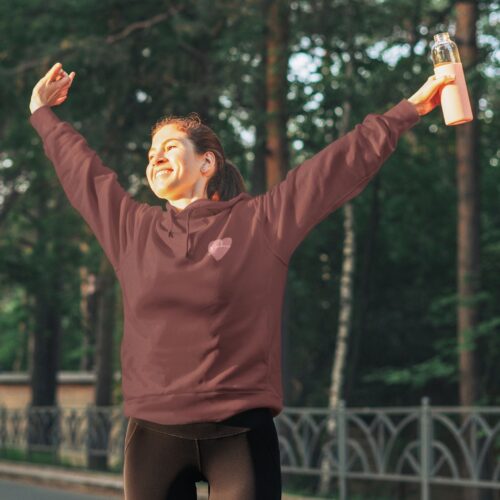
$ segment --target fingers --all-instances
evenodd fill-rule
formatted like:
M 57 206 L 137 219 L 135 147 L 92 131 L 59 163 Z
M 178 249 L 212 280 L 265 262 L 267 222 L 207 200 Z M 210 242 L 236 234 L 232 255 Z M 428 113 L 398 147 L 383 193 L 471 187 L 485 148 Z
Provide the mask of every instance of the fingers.
M 74 71 L 69 74 L 63 70 L 61 65 L 55 65 L 54 71 L 51 70 L 51 79 L 47 83 L 47 87 L 52 87 L 52 91 L 49 91 L 52 95 L 49 100 L 52 104 L 56 106 L 62 104 L 67 99 L 69 90 L 76 74 Z
M 60 87 L 57 91 L 59 96 L 56 102 L 58 104 L 62 103 L 66 99 L 69 89 L 73 82 L 76 73 L 72 71 L 69 75 L 61 69 L 59 81 L 53 82 Z
M 72 83 L 76 74 L 74 71 L 70 73 L 69 78 L 69 85 L 70 87 Z
M 70 86 L 72 82 L 72 79 L 67 75 L 65 76 L 64 76 L 56 83 L 60 83 L 61 87 L 63 87 L 66 85 Z
M 451 74 L 447 75 L 444 75 L 438 79 L 441 81 L 448 82 L 455 80 L 455 75 Z
M 62 70 L 62 67 L 61 70 L 59 72 L 57 79 L 59 80 L 67 78 L 69 78 L 69 76 L 66 71 Z
M 430 99 L 445 85 L 454 81 L 456 76 L 452 74 L 445 74 L 443 75 L 431 75 L 428 79 L 425 85 L 421 89 L 422 95 L 423 100 Z
M 454 80 L 455 80 L 455 75 L 451 74 L 437 75 L 433 75 L 429 76 L 427 82 L 436 85 L 441 85 L 444 83 L 448 83 Z
M 438 75 L 440 76 L 434 75 L 434 76 L 433 80 L 436 85 L 440 85 L 444 84 L 449 83 L 455 80 L 455 75 L 451 74 L 446 74 L 444 75 Z
M 46 76 L 49 82 L 55 80 L 62 66 L 61 63 L 57 62 L 58 63 L 55 63 L 49 71 L 48 71 Z
M 61 79 L 69 86 L 71 86 L 72 83 L 76 74 L 74 71 L 69 74 L 69 76 L 65 71 L 64 74 L 65 76 Z
M 47 104 L 50 106 L 58 105 L 63 103 L 67 99 L 69 90 L 76 75 L 74 71 L 69 74 L 63 70 L 61 62 L 56 62 L 50 69 L 36 84 L 33 89 L 30 107 L 30 111 L 41 105 Z
M 74 71 L 69 74 L 61 68 L 62 66 L 59 62 L 54 64 L 52 68 L 49 71 L 46 76 L 48 82 L 60 82 L 63 86 L 68 83 L 71 84 L 76 74 Z

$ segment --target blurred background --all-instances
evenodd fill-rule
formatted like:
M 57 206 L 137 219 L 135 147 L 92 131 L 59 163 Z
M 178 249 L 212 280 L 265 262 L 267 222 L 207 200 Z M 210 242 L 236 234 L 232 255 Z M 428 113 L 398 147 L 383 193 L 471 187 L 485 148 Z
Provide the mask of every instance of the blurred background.
M 162 205 L 149 188 L 145 174 L 152 125 L 166 114 L 184 115 L 194 110 L 219 135 L 227 156 L 240 170 L 251 194 L 262 193 L 285 177 L 286 172 L 353 128 L 369 113 L 382 113 L 415 93 L 434 72 L 430 52 L 434 34 L 449 31 L 460 52 L 474 115 L 472 123 L 447 127 L 439 106 L 404 135 L 378 175 L 357 198 L 328 217 L 310 232 L 291 260 L 283 314 L 283 380 L 286 407 L 337 409 L 341 400 L 348 407 L 421 407 L 423 401 L 443 407 L 500 407 L 500 253 L 499 34 L 500 4 L 496 1 L 413 0 L 190 0 L 178 1 L 156 0 L 24 0 L 16 3 L 0 0 L 0 400 L 5 416 L 29 408 L 120 408 L 121 400 L 119 349 L 123 326 L 120 288 L 111 266 L 85 222 L 69 204 L 34 129 L 28 124 L 31 89 L 56 61 L 77 74 L 65 103 L 52 109 L 79 130 L 136 200 Z M 359 498 L 412 498 L 412 489 L 372 483 L 348 479 Z M 9 430 L 5 430 L 1 452 L 6 460 L 27 460 L 25 453 L 5 444 Z M 87 468 L 109 470 L 105 456 L 87 452 Z M 285 486 L 299 490 L 311 486 L 286 473 Z M 53 442 L 33 437 L 27 442 L 48 446 Z M 457 489 L 434 498 L 457 498 Z M 326 498 L 336 496 L 335 482 Z M 499 443 L 498 433 L 489 441 Z

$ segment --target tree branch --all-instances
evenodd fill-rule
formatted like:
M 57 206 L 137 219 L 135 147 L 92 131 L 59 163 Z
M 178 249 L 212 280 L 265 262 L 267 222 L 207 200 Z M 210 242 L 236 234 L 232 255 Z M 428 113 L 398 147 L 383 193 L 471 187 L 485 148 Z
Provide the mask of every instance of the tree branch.
M 132 23 L 119 32 L 108 36 L 103 40 L 106 44 L 111 45 L 126 38 L 136 31 L 148 29 L 155 25 L 165 21 L 171 16 L 176 15 L 185 8 L 182 5 L 168 10 L 167 12 L 156 15 L 149 19 Z M 45 54 L 44 57 L 22 62 L 13 68 L 0 70 L 0 74 L 5 75 L 18 75 L 41 65 L 48 65 L 50 61 L 61 59 L 75 51 L 79 47 L 90 39 L 87 38 L 74 45 L 57 50 L 50 54 Z
M 184 7 L 180 6 L 179 7 L 171 9 L 167 12 L 159 14 L 149 19 L 142 21 L 135 22 L 131 24 L 126 27 L 120 32 L 116 34 L 107 36 L 105 40 L 107 44 L 112 44 L 123 39 L 127 37 L 132 33 L 138 30 L 142 30 L 150 28 L 155 25 L 166 20 L 171 16 L 179 13 Z

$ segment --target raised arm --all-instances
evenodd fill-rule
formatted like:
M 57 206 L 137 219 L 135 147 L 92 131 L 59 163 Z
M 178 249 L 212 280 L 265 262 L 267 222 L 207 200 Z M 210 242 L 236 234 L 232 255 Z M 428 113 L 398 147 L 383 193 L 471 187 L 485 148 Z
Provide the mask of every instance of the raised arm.
M 395 149 L 400 136 L 420 120 L 420 115 L 428 112 L 439 103 L 437 93 L 440 87 L 451 80 L 430 78 L 422 88 L 408 100 L 404 99 L 383 114 L 370 114 L 352 130 L 328 145 L 312 157 L 288 172 L 285 179 L 263 194 L 256 196 L 252 201 L 267 234 L 269 242 L 275 254 L 287 265 L 295 249 L 311 229 L 344 203 L 358 195 L 375 175 L 385 161 Z
M 55 170 L 70 203 L 82 216 L 94 233 L 115 270 L 118 271 L 121 258 L 133 233 L 137 216 L 146 205 L 135 201 L 119 184 L 116 172 L 105 166 L 95 151 L 90 148 L 83 136 L 68 123 L 60 120 L 50 107 L 64 102 L 72 79 L 64 72 L 65 76 L 61 75 L 62 68 L 55 65 L 35 87 L 30 107 L 32 111 L 30 122 L 42 139 L 45 153 L 54 166 Z

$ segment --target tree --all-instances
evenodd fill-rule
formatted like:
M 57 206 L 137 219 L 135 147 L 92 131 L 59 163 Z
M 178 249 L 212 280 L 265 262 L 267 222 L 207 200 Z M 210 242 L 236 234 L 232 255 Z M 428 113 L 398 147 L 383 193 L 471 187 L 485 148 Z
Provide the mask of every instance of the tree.
M 477 299 L 480 288 L 480 256 L 479 179 L 480 166 L 478 156 L 478 124 L 477 119 L 456 127 L 456 147 L 458 204 L 457 209 L 457 243 L 458 327 L 460 403 L 464 406 L 472 406 L 478 400 L 478 380 L 474 332 L 479 322 L 479 304 Z M 477 63 L 476 31 L 477 13 L 477 2 L 460 1 L 455 4 L 457 25 L 456 41 L 459 49 L 465 74 L 471 76 Z M 478 117 L 475 93 L 471 92 L 470 98 L 474 117 Z M 473 87 L 469 86 L 469 91 L 473 91 Z
M 266 96 L 267 100 L 266 111 L 266 167 L 267 189 L 271 188 L 285 177 L 289 162 L 287 139 L 287 80 L 289 25 L 289 8 L 287 0 L 264 0 L 267 9 L 266 20 Z M 290 367 L 289 362 L 289 333 L 287 320 L 289 313 L 289 289 L 288 284 L 285 289 L 283 310 L 282 339 L 283 377 L 285 389 L 284 399 L 288 402 L 289 394 Z

